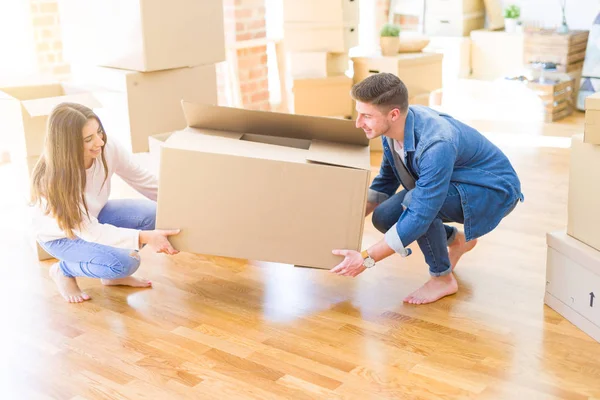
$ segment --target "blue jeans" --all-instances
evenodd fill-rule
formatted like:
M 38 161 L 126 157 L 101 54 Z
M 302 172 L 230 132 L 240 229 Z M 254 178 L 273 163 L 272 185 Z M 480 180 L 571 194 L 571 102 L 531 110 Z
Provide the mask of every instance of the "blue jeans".
M 455 185 L 451 184 L 444 203 L 437 216 L 433 221 L 424 235 L 416 240 L 425 258 L 432 276 L 443 276 L 451 273 L 451 268 L 447 246 L 453 242 L 457 233 L 457 229 L 442 222 L 451 222 L 464 223 L 464 219 L 460 195 Z M 380 232 L 385 233 L 397 222 L 404 211 L 409 206 L 412 191 L 402 190 L 376 207 L 373 213 L 372 220 L 373 224 Z
M 70 277 L 85 277 L 109 279 L 120 279 L 131 275 L 140 267 L 140 257 L 137 250 L 119 248 L 88 242 L 78 238 L 73 239 L 63 238 L 46 242 L 40 242 L 40 246 L 50 254 L 59 260 L 59 266 L 65 276 Z M 119 227 L 143 230 L 151 230 L 155 229 L 156 211 L 156 203 L 149 200 L 125 199 L 109 200 L 98 216 L 99 222 Z

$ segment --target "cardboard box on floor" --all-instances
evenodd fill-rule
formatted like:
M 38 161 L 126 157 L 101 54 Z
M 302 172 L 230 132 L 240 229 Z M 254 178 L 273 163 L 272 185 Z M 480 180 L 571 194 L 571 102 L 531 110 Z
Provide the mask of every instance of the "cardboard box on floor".
M 600 299 L 594 298 L 600 294 L 600 252 L 571 237 L 564 232 L 553 232 L 547 234 L 547 242 L 548 246 L 547 255 L 546 290 L 544 299 L 546 304 L 594 339 L 600 342 Z
M 344 259 L 331 253 L 332 249 L 341 248 L 360 250 L 370 170 L 368 142 L 362 131 L 354 127 L 353 122 L 344 120 L 255 111 L 182 102 L 188 128 L 170 136 L 161 147 L 157 224 L 158 229 L 179 228 L 182 233 L 172 238 L 173 245 L 182 251 L 330 269 Z
M 70 102 L 79 103 L 95 109 L 101 106 L 100 101 L 88 91 L 82 87 L 65 83 L 45 83 L 14 87 L 0 88 L 0 131 L 3 136 L 8 137 L 8 146 L 13 161 L 42 154 L 48 117 L 55 106 L 64 102 Z
M 595 93 L 585 98 L 585 117 L 584 140 L 585 143 L 600 145 L 600 93 Z
M 133 152 L 148 152 L 148 136 L 156 134 L 183 129 L 187 125 L 181 108 L 181 99 L 188 99 L 195 102 L 211 104 L 217 104 L 216 65 L 209 65 L 152 72 L 136 72 L 112 68 L 79 66 L 74 66 L 73 79 L 84 84 L 88 84 L 94 95 L 100 99 L 105 106 L 98 114 L 107 133 Z
M 350 92 L 352 85 L 352 79 L 342 74 L 341 76 L 320 78 L 294 79 L 293 83 L 294 105 L 294 113 L 298 114 L 314 116 L 352 116 L 352 100 L 350 96 Z
M 600 204 L 600 146 L 583 142 L 583 135 L 579 134 L 572 137 L 572 143 L 570 161 L 570 170 L 568 200 L 568 218 L 567 233 L 575 238 L 600 251 L 600 235 L 598 231 L 600 224 L 600 214 L 597 209 Z
M 217 63 L 225 60 L 225 52 L 223 6 L 223 0 L 172 0 L 167 2 L 152 0 L 96 0 L 83 2 L 78 0 L 61 0 L 60 14 L 64 45 L 65 57 L 74 64 L 84 62 L 90 64 L 145 72 Z

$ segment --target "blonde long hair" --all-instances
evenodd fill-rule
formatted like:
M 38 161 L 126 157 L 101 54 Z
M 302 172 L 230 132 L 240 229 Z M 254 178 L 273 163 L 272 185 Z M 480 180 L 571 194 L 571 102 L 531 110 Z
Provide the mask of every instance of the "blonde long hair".
M 32 204 L 42 206 L 46 214 L 55 218 L 59 226 L 69 238 L 76 238 L 73 230 L 79 228 L 84 216 L 90 217 L 85 197 L 86 175 L 84 160 L 84 146 L 82 134 L 84 125 L 92 118 L 98 122 L 103 136 L 104 145 L 102 149 L 101 156 L 105 174 L 104 184 L 108 176 L 108 171 L 104 154 L 104 147 L 107 141 L 106 133 L 98 116 L 88 107 L 74 103 L 61 103 L 54 108 L 48 120 L 44 149 L 33 170 L 31 178 L 31 198 Z

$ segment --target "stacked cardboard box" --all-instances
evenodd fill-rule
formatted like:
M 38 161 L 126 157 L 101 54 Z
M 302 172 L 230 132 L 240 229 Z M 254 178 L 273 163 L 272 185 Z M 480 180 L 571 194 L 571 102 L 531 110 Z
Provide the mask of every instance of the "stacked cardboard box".
M 157 135 L 151 138 L 151 152 L 160 151 L 160 162 L 157 228 L 178 227 L 182 232 L 173 239 L 173 245 L 182 251 L 322 268 L 333 268 L 342 258 L 330 253 L 335 248 L 361 249 L 361 245 L 370 169 L 368 142 L 362 130 L 355 128 L 353 122 L 340 119 L 255 111 L 182 102 L 188 127 L 171 135 Z M 190 182 L 190 171 L 211 171 L 204 174 L 196 174 Z
M 286 48 L 290 53 L 288 58 L 290 69 L 295 113 L 317 116 L 350 117 L 352 110 L 352 104 L 349 94 L 353 81 L 344 75 L 349 66 L 348 50 L 358 44 L 358 0 L 308 0 L 304 1 L 286 0 L 283 3 L 284 15 L 284 36 Z
M 598 230 L 600 215 L 597 210 L 600 199 L 600 146 L 584 142 L 583 135 L 574 135 L 572 141 L 568 204 L 568 219 L 567 232 L 554 232 L 547 235 L 548 246 L 545 303 L 555 310 L 596 340 L 600 341 L 600 305 L 594 298 L 600 294 L 600 237 Z
M 566 74 L 575 80 L 575 89 L 573 92 L 573 100 L 577 98 L 580 84 L 588 39 L 589 35 L 589 31 L 575 30 L 565 34 L 559 34 L 552 30 L 542 30 L 542 31 L 526 33 L 524 37 L 524 44 L 523 61 L 526 66 L 539 62 L 549 62 L 557 64 L 557 71 Z
M 87 85 L 106 106 L 98 113 L 108 134 L 134 152 L 147 152 L 148 137 L 154 134 L 185 128 L 185 120 L 179 103 L 183 99 L 216 105 L 217 99 L 216 64 L 225 60 L 223 9 L 222 0 L 176 0 L 168 2 L 159 2 L 151 0 L 94 0 L 83 5 L 79 1 L 64 0 L 60 19 L 65 20 L 66 53 L 71 54 L 73 81 Z
M 542 102 L 545 122 L 553 122 L 566 117 L 573 113 L 573 92 L 575 89 L 575 80 L 568 78 L 564 80 L 551 83 L 540 83 L 533 80 L 527 84 L 528 88 L 534 91 L 540 98 Z
M 426 6 L 424 16 L 425 21 L 424 25 L 426 34 L 432 36 L 468 36 L 472 30 L 483 29 L 485 21 L 485 9 L 483 0 L 428 0 Z
M 585 102 L 585 117 L 584 140 L 585 143 L 600 145 L 600 92 L 586 97 Z

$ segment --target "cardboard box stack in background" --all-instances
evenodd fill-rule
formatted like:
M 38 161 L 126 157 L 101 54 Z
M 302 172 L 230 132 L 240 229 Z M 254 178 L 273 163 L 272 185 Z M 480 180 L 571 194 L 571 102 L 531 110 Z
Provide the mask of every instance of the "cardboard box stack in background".
M 573 104 L 573 92 L 575 89 L 575 80 L 567 78 L 564 80 L 560 80 L 556 82 L 544 83 L 540 83 L 536 81 L 527 82 L 527 87 L 535 92 L 539 96 L 542 103 L 545 122 L 553 122 L 566 117 L 572 114 L 574 109 Z
M 0 88 L 0 131 L 7 140 L 11 160 L 23 180 L 28 180 L 37 161 L 43 152 L 48 118 L 55 106 L 64 102 L 73 102 L 85 105 L 92 109 L 97 110 L 101 105 L 97 98 L 83 88 L 68 83 L 52 83 L 30 84 L 30 85 Z M 36 248 L 37 255 L 39 260 L 45 260 L 53 258 L 47 253 L 31 237 L 31 242 Z
M 429 36 L 468 36 L 472 30 L 483 29 L 485 21 L 485 9 L 483 0 L 428 0 L 426 4 L 424 16 L 425 21 L 424 26 L 425 34 Z
M 370 160 L 367 140 L 362 131 L 346 120 L 213 106 L 183 102 L 188 128 L 170 135 L 157 135 L 155 139 L 161 153 L 160 162 L 157 228 L 178 227 L 182 232 L 171 240 L 173 245 L 182 251 L 330 269 L 342 260 L 331 254 L 333 248 L 345 248 L 359 250 L 361 246 L 367 191 L 370 180 Z M 210 174 L 195 174 L 190 181 L 191 171 L 210 170 Z
M 548 246 L 545 303 L 596 340 L 600 342 L 600 302 L 595 297 L 600 295 L 600 235 L 597 230 L 600 225 L 600 214 L 597 209 L 600 202 L 600 146 L 584 140 L 584 135 L 579 134 L 572 137 L 568 201 L 568 220 L 567 231 L 548 233 L 547 238 Z M 589 113 L 594 116 L 599 101 L 600 95 L 588 97 L 586 107 L 591 106 L 586 112 L 586 121 Z M 586 125 L 586 137 L 597 138 L 595 125 Z
M 348 53 L 351 47 L 358 45 L 359 0 L 283 0 L 284 18 L 284 41 L 288 57 L 288 62 L 293 95 L 294 113 L 299 114 L 348 118 L 352 112 L 352 104 L 349 94 L 353 80 L 344 74 L 349 67 Z
M 556 63 L 558 72 L 566 74 L 575 80 L 575 89 L 573 92 L 573 102 L 577 97 L 580 84 L 587 45 L 589 35 L 589 31 L 573 30 L 566 34 L 561 34 L 557 33 L 553 30 L 543 30 L 538 32 L 529 32 L 524 34 L 524 42 L 523 61 L 525 66 L 529 66 L 533 63 L 542 62 L 546 62 Z
M 225 60 L 223 0 L 176 0 L 165 2 L 150 0 L 123 1 L 119 0 L 96 0 L 89 2 L 80 2 L 76 0 L 61 0 L 61 17 L 66 56 L 73 64 L 73 81 L 87 85 L 98 96 L 107 100 L 106 105 L 99 114 L 107 133 L 134 152 L 148 152 L 148 136 L 185 128 L 185 121 L 180 105 L 182 99 L 212 104 L 217 104 L 216 63 Z

